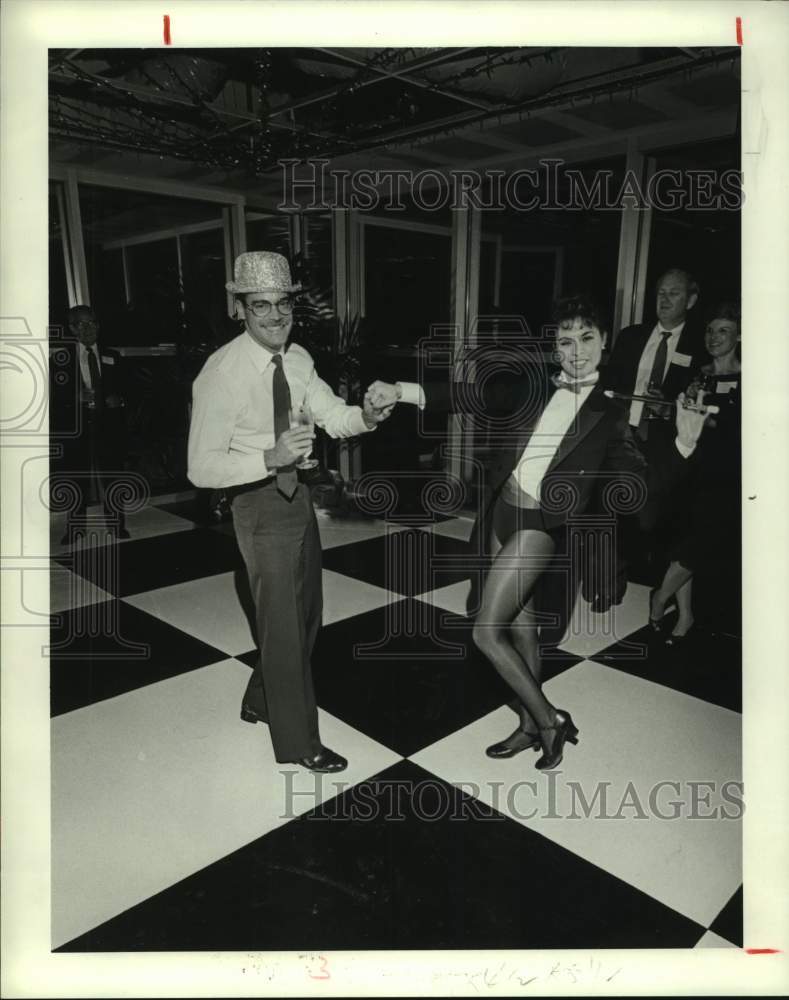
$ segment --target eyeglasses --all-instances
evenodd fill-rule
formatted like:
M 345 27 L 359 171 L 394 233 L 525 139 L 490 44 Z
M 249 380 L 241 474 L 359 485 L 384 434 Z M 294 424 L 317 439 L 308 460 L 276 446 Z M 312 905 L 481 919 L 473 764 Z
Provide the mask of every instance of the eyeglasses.
M 244 307 L 250 311 L 258 318 L 264 318 L 271 314 L 275 306 L 280 315 L 288 315 L 292 314 L 294 306 L 294 301 L 292 297 L 286 297 L 275 303 L 265 300 L 261 300 L 245 303 Z

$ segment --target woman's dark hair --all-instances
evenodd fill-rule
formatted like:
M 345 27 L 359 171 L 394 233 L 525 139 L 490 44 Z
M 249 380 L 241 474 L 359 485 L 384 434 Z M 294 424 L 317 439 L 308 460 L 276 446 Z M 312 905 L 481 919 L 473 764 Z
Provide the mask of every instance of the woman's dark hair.
M 566 321 L 578 318 L 591 325 L 595 326 L 602 334 L 606 332 L 606 323 L 597 305 L 587 296 L 580 294 L 575 294 L 558 300 L 553 304 L 552 317 L 553 322 L 558 325 Z
M 733 300 L 725 300 L 717 303 L 707 312 L 706 319 L 707 324 L 717 319 L 722 319 L 736 322 L 739 330 L 741 319 L 741 311 L 739 303 Z

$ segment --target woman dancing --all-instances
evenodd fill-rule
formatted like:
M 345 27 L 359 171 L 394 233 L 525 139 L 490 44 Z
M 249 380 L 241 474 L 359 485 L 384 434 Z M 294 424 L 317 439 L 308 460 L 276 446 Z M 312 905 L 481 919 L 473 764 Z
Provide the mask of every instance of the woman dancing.
M 590 301 L 577 297 L 560 300 L 555 309 L 556 355 L 561 371 L 549 381 L 543 398 L 521 409 L 523 417 L 515 427 L 517 445 L 501 450 L 496 466 L 489 473 L 493 488 L 492 553 L 495 557 L 487 577 L 473 631 L 474 641 L 518 697 L 520 725 L 507 739 L 488 748 L 488 756 L 509 757 L 530 747 L 543 749 L 535 767 L 544 771 L 561 763 L 565 742 L 577 742 L 579 732 L 568 712 L 549 703 L 541 687 L 541 666 L 533 600 L 536 585 L 552 559 L 565 530 L 569 512 L 558 508 L 557 497 L 570 491 L 574 496 L 572 515 L 584 514 L 592 501 L 602 471 L 636 473 L 644 479 L 650 494 L 658 484 L 668 487 L 682 477 L 702 429 L 706 414 L 677 405 L 677 436 L 649 469 L 631 436 L 626 409 L 604 396 L 596 381 L 606 337 L 597 309 Z M 387 407 L 400 400 L 430 406 L 431 389 L 408 383 L 390 385 L 376 381 L 367 390 L 374 407 Z

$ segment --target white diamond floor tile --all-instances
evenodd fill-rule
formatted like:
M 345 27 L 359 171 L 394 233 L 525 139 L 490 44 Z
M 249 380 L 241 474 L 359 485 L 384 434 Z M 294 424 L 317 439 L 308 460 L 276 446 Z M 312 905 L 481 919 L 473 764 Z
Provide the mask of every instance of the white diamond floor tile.
M 740 819 L 687 818 L 694 793 L 690 782 L 716 782 L 716 791 L 710 793 L 710 806 L 703 805 L 704 790 L 699 785 L 700 814 L 715 808 L 737 814 L 737 786 L 728 785 L 729 804 L 720 789 L 723 783 L 741 781 L 741 719 L 739 714 L 591 661 L 584 661 L 549 681 L 544 687 L 551 702 L 570 711 L 580 731 L 580 745 L 566 747 L 564 761 L 552 777 L 533 768 L 537 757 L 530 750 L 506 761 L 486 758 L 483 748 L 510 733 L 515 726 L 515 716 L 506 706 L 413 756 L 415 762 L 452 783 L 475 782 L 483 801 L 703 925 L 709 926 L 742 881 Z M 585 818 L 581 794 L 592 804 L 605 785 L 606 805 Z M 628 793 L 636 795 L 647 817 L 636 819 L 637 807 L 624 806 Z M 672 814 L 671 798 L 681 803 L 679 819 L 660 819 L 655 811 Z M 679 791 L 668 785 L 658 787 L 659 782 L 679 782 Z M 556 795 L 556 807 L 550 810 L 548 794 Z M 650 809 L 650 791 L 656 808 Z
M 440 522 L 436 524 L 419 526 L 425 531 L 429 531 L 435 534 L 444 536 L 467 542 L 470 538 L 474 523 L 472 518 L 463 516 Z
M 228 572 L 149 591 L 124 598 L 126 602 L 206 643 L 232 656 L 244 653 L 255 647 L 255 640 L 240 601 L 234 572 Z M 245 580 L 239 582 L 246 586 Z
M 323 624 L 325 625 L 379 608 L 402 599 L 400 595 L 393 592 L 336 572 L 323 569 Z
M 250 624 L 241 604 L 237 584 L 245 585 L 245 580 L 238 580 L 233 572 L 229 572 L 186 582 L 124 598 L 125 602 L 217 648 L 231 656 L 239 655 L 254 648 L 255 642 Z M 378 608 L 402 598 L 384 589 L 329 570 L 323 570 L 323 625 L 329 625 L 340 620 Z
M 336 776 L 316 776 L 296 766 L 275 763 L 266 726 L 241 723 L 237 714 L 250 671 L 238 661 L 227 660 L 52 719 L 52 946 L 61 945 L 277 827 L 398 761 L 399 756 L 325 712 L 320 712 L 322 742 L 349 758 L 349 769 Z
M 559 645 L 565 651 L 585 658 L 590 657 L 647 625 L 649 608 L 649 587 L 631 583 L 627 587 L 623 602 L 602 613 L 593 613 L 587 601 L 579 594 L 565 636 Z
M 716 934 L 712 930 L 708 930 L 697 943 L 694 947 L 703 949 L 712 948 L 734 948 L 739 950 L 737 945 L 730 942 Z
M 348 517 L 338 518 L 329 515 L 316 512 L 322 547 L 325 550 L 373 538 L 385 536 L 387 531 L 402 530 L 401 526 L 389 524 L 385 521 L 377 519 Z
M 54 614 L 106 600 L 112 599 L 112 595 L 80 576 L 61 566 L 56 563 L 52 563 L 50 573 L 50 613 Z M 36 612 L 41 614 L 41 608 Z
M 418 595 L 420 600 L 458 615 L 466 615 L 466 604 L 471 585 L 469 579 L 452 584 Z
M 156 507 L 149 506 L 140 511 L 129 514 L 126 519 L 126 527 L 130 535 L 130 539 L 117 541 L 119 545 L 128 541 L 150 538 L 194 528 L 194 522 Z M 65 531 L 66 523 L 65 515 L 57 514 L 50 517 L 50 552 L 56 555 L 69 552 L 72 546 L 59 544 Z M 78 540 L 76 545 L 93 544 L 104 544 L 107 540 L 103 531 L 99 531 L 97 539 L 89 534 L 86 540 Z M 90 514 L 101 514 L 101 509 L 93 506 L 88 509 Z

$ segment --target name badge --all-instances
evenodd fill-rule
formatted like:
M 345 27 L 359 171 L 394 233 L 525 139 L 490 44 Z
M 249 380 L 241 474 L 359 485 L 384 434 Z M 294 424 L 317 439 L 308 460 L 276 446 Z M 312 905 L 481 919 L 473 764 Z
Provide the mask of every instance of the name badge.
M 674 352 L 671 363 L 684 367 L 690 367 L 691 363 L 691 356 L 678 352 Z
M 723 394 L 728 393 L 735 389 L 737 384 L 735 381 L 717 381 L 715 390 L 716 394 Z
M 115 360 L 113 357 L 105 356 L 101 356 L 102 364 L 111 365 L 115 365 Z

